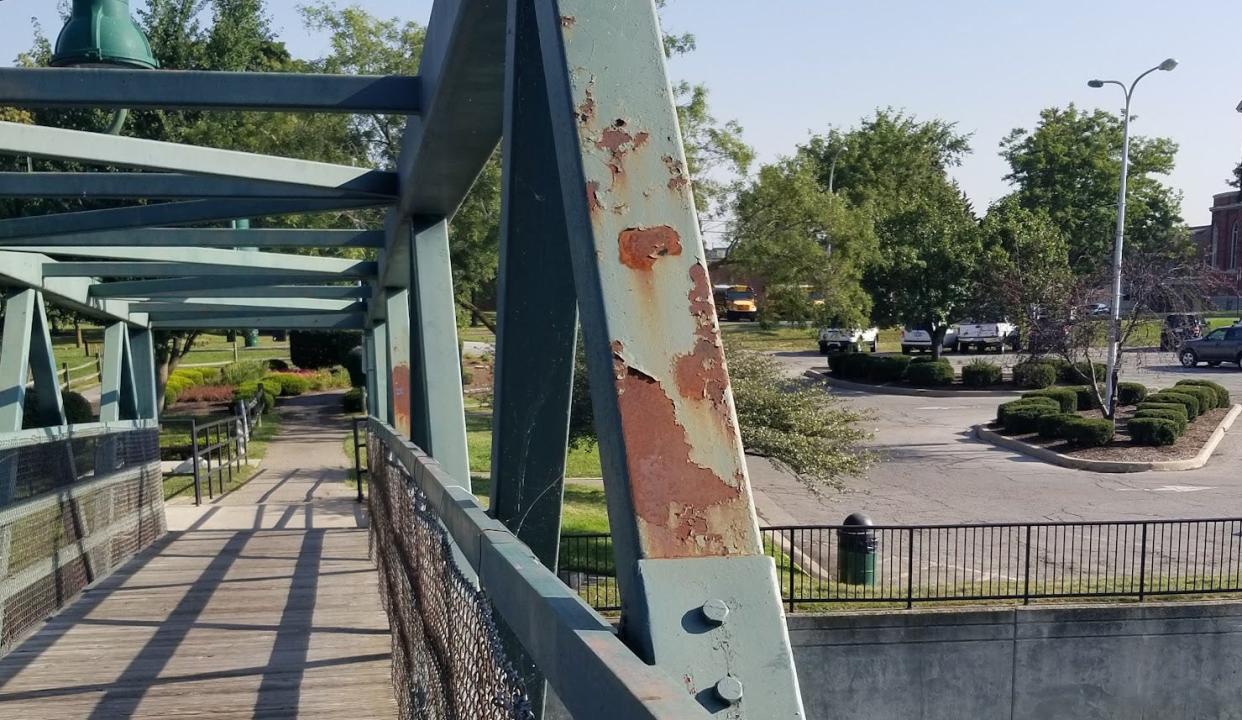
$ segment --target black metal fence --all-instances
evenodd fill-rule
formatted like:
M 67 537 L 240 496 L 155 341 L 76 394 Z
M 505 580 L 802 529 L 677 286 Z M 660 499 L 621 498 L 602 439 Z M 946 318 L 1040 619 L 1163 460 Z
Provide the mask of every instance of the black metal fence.
M 208 421 L 191 418 L 183 420 L 171 419 L 162 421 L 167 425 L 181 425 L 188 428 L 190 444 L 189 450 L 195 500 L 195 506 L 202 503 L 204 489 L 209 500 L 218 492 L 222 495 L 226 490 L 226 485 L 233 482 L 234 472 L 240 473 L 242 468 L 248 461 L 247 445 L 252 432 L 262 424 L 262 416 L 266 409 L 264 388 L 260 383 L 254 398 L 248 401 L 238 401 L 235 415 Z
M 1133 598 L 1141 601 L 1152 596 L 1205 595 L 1242 592 L 1242 518 L 1103 522 L 892 526 L 786 526 L 761 528 L 765 551 L 776 560 L 783 598 L 791 611 L 812 604 L 851 604 L 858 606 L 992 600 L 1030 601 L 1045 599 Z M 558 575 L 601 612 L 619 608 L 609 535 L 563 535 Z

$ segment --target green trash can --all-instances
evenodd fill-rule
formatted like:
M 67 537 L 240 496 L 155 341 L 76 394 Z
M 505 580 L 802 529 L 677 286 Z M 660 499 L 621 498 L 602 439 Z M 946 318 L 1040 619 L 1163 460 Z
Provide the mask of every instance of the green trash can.
M 845 584 L 870 586 L 875 585 L 876 553 L 878 542 L 876 532 L 872 529 L 873 523 L 869 517 L 861 513 L 852 513 L 846 518 L 838 532 L 838 581 Z

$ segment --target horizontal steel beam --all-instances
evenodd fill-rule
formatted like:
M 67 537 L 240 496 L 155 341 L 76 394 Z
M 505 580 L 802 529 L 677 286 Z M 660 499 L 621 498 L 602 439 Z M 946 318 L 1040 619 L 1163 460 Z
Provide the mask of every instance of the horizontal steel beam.
M 306 298 L 285 298 L 281 299 L 236 297 L 238 298 L 202 298 L 191 301 L 139 301 L 130 303 L 130 312 L 147 312 L 153 320 L 163 315 L 182 314 L 231 314 L 235 315 L 289 313 L 294 314 L 324 312 L 366 312 L 366 303 L 362 301 L 336 300 L 325 300 Z
M 0 280 L 6 284 L 43 290 L 46 298 L 55 304 L 65 306 L 91 316 L 131 322 L 145 326 L 145 320 L 132 318 L 126 301 L 95 296 L 89 291 L 94 282 L 88 278 L 45 278 L 42 273 L 43 264 L 55 262 L 50 258 L 39 254 L 7 252 L 0 250 Z
M 82 173 L 40 172 L 0 172 L 0 197 L 30 199 L 51 198 L 130 199 L 153 199 L 178 200 L 220 198 L 283 199 L 332 199 L 369 197 L 352 191 L 311 187 L 294 184 L 164 172 L 86 172 Z
M 0 240 L 0 249 L 41 246 L 96 246 L 232 248 L 240 247 L 273 248 L 382 248 L 384 243 L 383 230 L 313 229 L 272 229 L 266 228 L 244 229 L 220 228 L 138 228 L 134 229 Z
M 39 107 L 101 107 L 171 109 L 296 111 L 352 113 L 416 114 L 420 112 L 420 82 L 417 76 L 364 76 L 331 74 L 141 70 L 113 68 L 0 68 L 0 105 Z
M 283 276 L 247 276 L 239 278 L 184 278 L 111 282 L 94 284 L 90 288 L 90 296 L 97 297 L 167 299 L 185 298 L 190 299 L 243 297 L 277 299 L 287 298 L 295 299 L 353 300 L 370 298 L 372 293 L 369 285 L 315 285 L 255 284 L 267 281 L 275 283 L 289 282 L 290 278 Z M 292 278 L 301 281 L 307 278 Z
M 388 201 L 343 199 L 339 200 L 202 200 L 143 205 L 25 217 L 0 220 L 0 246 L 10 240 L 133 228 L 163 226 L 248 218 L 270 217 L 283 215 L 358 209 L 383 206 Z
M 355 284 L 338 286 L 324 286 L 322 278 L 315 276 L 299 276 L 291 274 L 238 274 L 236 276 L 184 277 L 143 281 L 118 281 L 92 284 L 91 298 L 151 298 L 162 294 L 174 297 L 229 297 L 243 293 L 248 297 L 299 298 L 370 298 L 371 286 Z M 320 283 L 301 286 L 297 283 Z
M 200 264 L 173 262 L 158 262 L 110 261 L 57 262 L 53 261 L 43 264 L 43 277 L 145 278 L 204 277 L 235 276 L 239 275 L 260 276 L 272 272 L 272 268 L 257 267 L 251 268 L 226 265 Z M 329 273 L 309 271 L 282 273 L 286 277 L 302 277 L 310 281 L 322 281 L 326 279 L 374 279 L 376 270 L 375 262 L 360 262 L 347 272 Z
M 397 174 L 392 172 L 245 152 L 17 123 L 0 122 L 0 153 L 68 160 L 85 163 L 216 176 L 356 192 L 391 197 L 397 194 Z
M 223 314 L 212 317 L 179 318 L 171 317 L 149 320 L 150 327 L 157 329 L 219 329 L 242 328 L 269 329 L 350 329 L 363 330 L 366 325 L 366 316 L 362 313 L 314 313 L 308 314 L 280 315 L 233 315 Z
M 35 252 L 55 256 L 70 256 L 78 258 L 93 258 L 183 264 L 193 269 L 203 266 L 221 266 L 239 269 L 251 274 L 266 271 L 272 273 L 314 273 L 339 277 L 356 277 L 373 274 L 376 266 L 373 262 L 339 258 L 314 256 L 286 253 L 228 249 L 209 249 L 193 247 L 162 248 L 138 247 L 52 246 L 16 247 L 17 252 Z

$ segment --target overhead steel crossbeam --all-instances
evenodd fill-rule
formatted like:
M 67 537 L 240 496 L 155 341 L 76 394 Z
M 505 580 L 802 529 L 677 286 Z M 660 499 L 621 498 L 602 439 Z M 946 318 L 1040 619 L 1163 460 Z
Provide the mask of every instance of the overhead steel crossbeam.
M 106 282 L 90 284 L 89 295 L 96 298 L 179 298 L 236 297 L 273 298 L 362 299 L 372 297 L 371 287 L 365 284 L 343 285 L 305 285 L 287 284 L 315 279 L 277 275 L 261 275 L 231 278 L 207 277 Z
M 396 195 L 398 176 L 392 172 L 245 152 L 7 122 L 0 122 L 0 153 L 72 160 L 85 163 L 218 176 L 309 187 L 342 190 L 388 197 Z
M 174 200 L 220 198 L 225 199 L 316 199 L 367 198 L 376 195 L 345 190 L 310 187 L 294 183 L 283 183 L 160 172 L 89 172 L 85 173 L 53 172 L 0 172 L 0 197 L 30 199 L 53 198 L 130 199 L 157 199 Z
M 420 79 L 415 76 L 368 76 L 324 74 L 150 70 L 110 68 L 0 68 L 0 105 L 43 107 L 98 107 L 172 109 L 302 111 L 371 114 L 416 114 L 420 112 Z
M 42 270 L 46 264 L 55 263 L 53 259 L 40 254 L 0 251 L 0 279 L 11 285 L 45 291 L 46 295 L 55 298 L 58 303 L 85 314 L 105 317 L 114 320 L 127 320 L 139 325 L 146 324 L 131 317 L 127 302 L 122 299 L 111 299 L 95 295 L 91 292 L 94 282 L 87 277 L 44 277 Z
M 185 278 L 248 275 L 257 276 L 277 270 L 286 272 L 279 268 L 179 262 L 75 261 L 71 262 L 48 262 L 43 265 L 43 277 L 150 278 Z M 287 277 L 301 276 L 308 280 L 320 280 L 347 278 L 373 280 L 376 275 L 376 264 L 372 262 L 358 262 L 349 268 L 338 271 L 321 271 L 309 270 L 288 272 Z
M 366 327 L 366 314 L 361 312 L 347 313 L 255 314 L 232 315 L 224 314 L 201 318 L 189 318 L 157 315 L 149 319 L 149 326 L 155 329 L 174 329 L 178 330 L 239 328 L 272 329 L 324 329 L 361 330 Z
M 131 264 L 139 268 L 150 263 L 185 265 L 187 270 L 184 275 L 198 274 L 194 270 L 203 266 L 237 270 L 246 273 L 313 273 L 338 278 L 373 277 L 377 269 L 375 262 L 329 257 L 310 256 L 286 253 L 225 249 L 209 249 L 190 247 L 173 248 L 85 246 L 34 246 L 14 248 L 14 252 L 36 252 L 51 255 L 139 261 Z
M 165 298 L 130 302 L 130 312 L 144 312 L 152 315 L 175 314 L 196 315 L 246 314 L 250 312 L 303 314 L 321 312 L 366 312 L 366 301 L 330 300 L 307 298 L 263 298 L 239 296 L 230 298 L 173 299 Z
M 68 246 L 101 247 L 122 245 L 147 248 L 164 247 L 231 248 L 239 247 L 268 248 L 382 248 L 385 234 L 380 230 L 314 229 L 274 229 L 266 228 L 244 229 L 220 228 L 137 228 L 135 229 L 7 239 L 0 241 L 0 249 L 48 246 Z

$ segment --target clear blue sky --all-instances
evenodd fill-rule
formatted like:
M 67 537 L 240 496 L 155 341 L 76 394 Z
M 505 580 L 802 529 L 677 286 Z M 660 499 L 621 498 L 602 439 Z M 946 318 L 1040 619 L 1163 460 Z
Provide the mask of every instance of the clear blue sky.
M 1231 2 L 1194 0 L 1173 3 L 1148 0 L 942 0 L 938 2 L 849 3 L 818 0 L 672 0 L 663 17 L 668 31 L 695 33 L 699 50 L 672 63 L 672 76 L 708 84 L 716 117 L 739 121 L 764 162 L 788 153 L 810 133 L 852 124 L 878 106 L 894 106 L 924 118 L 938 117 L 957 122 L 961 130 L 971 133 L 973 153 L 954 174 L 979 211 L 1008 191 L 1002 178 L 1007 168 L 997 154 L 998 142 L 1013 127 L 1032 127 L 1042 107 L 1070 104 L 1118 110 L 1122 102 L 1118 88 L 1088 89 L 1085 82 L 1092 77 L 1129 79 L 1171 55 L 1181 64 L 1174 72 L 1150 75 L 1135 94 L 1136 133 L 1169 136 L 1180 144 L 1177 167 L 1168 182 L 1184 193 L 1183 215 L 1192 225 L 1206 222 L 1212 193 L 1226 191 L 1225 180 L 1242 153 L 1242 116 L 1233 110 L 1242 96 L 1242 59 L 1237 52 L 1242 6 Z M 30 16 L 38 16 L 52 36 L 60 25 L 53 0 L 5 0 L 0 3 L 0 47 L 8 60 L 30 44 Z M 293 0 L 268 0 L 275 26 L 296 56 L 319 55 L 326 43 L 301 29 Z M 358 0 L 369 12 L 427 22 L 431 0 Z

